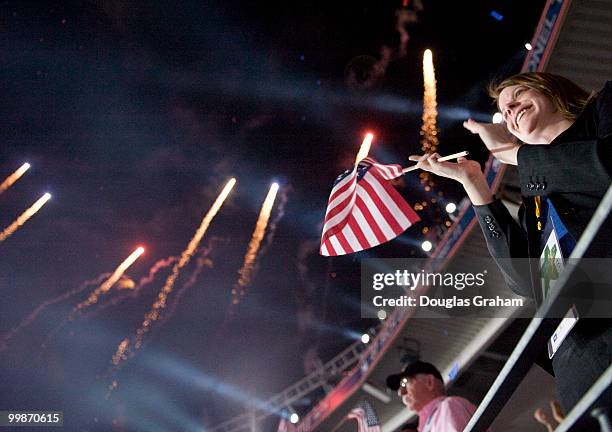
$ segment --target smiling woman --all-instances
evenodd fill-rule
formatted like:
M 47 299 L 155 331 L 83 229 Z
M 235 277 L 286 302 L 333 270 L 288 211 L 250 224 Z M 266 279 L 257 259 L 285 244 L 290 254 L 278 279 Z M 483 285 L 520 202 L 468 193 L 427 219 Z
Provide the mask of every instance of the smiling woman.
M 512 260 L 507 258 L 539 258 L 543 257 L 568 258 L 610 185 L 612 173 L 612 82 L 608 82 L 598 94 L 590 94 L 566 78 L 548 73 L 525 73 L 510 77 L 490 87 L 490 94 L 498 104 L 505 124 L 483 124 L 470 119 L 464 123 L 465 128 L 478 135 L 497 159 L 504 163 L 517 165 L 523 202 L 519 210 L 520 225 L 513 219 L 508 210 L 489 188 L 477 162 L 462 158 L 456 163 L 438 162 L 438 155 L 411 156 L 420 168 L 461 182 L 471 200 L 491 254 L 496 261 L 510 289 L 524 297 L 533 297 L 540 303 L 549 294 L 550 283 L 540 283 L 540 268 L 528 266 L 527 260 Z M 591 385 L 605 370 L 612 360 L 612 328 L 608 320 L 583 319 L 579 321 L 562 342 L 552 359 L 559 395 L 564 408 L 569 411 Z M 600 230 L 598 237 L 589 250 L 590 257 L 612 257 L 609 245 L 612 241 L 612 230 L 608 227 Z
M 561 76 L 545 73 L 526 73 L 513 76 L 499 83 L 490 85 L 489 94 L 497 103 L 509 132 L 524 143 L 529 144 L 549 144 L 558 136 L 572 125 L 595 93 L 589 93 L 571 81 Z

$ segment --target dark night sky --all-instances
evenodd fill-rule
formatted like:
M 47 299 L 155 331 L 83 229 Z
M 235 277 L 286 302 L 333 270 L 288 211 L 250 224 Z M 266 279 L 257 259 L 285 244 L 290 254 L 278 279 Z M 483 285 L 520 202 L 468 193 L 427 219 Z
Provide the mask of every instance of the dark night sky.
M 4 227 L 47 190 L 54 198 L 19 231 L 0 245 L 0 333 L 8 332 L 39 304 L 115 267 L 139 244 L 148 251 L 127 273 L 136 281 L 158 260 L 182 252 L 226 180 L 233 175 L 239 182 L 202 243 L 215 239 L 209 256 L 214 267 L 204 269 L 194 286 L 183 294 L 173 316 L 149 334 L 144 348 L 118 372 L 119 387 L 108 402 L 104 398 L 109 362 L 119 342 L 136 330 L 168 272 L 136 297 L 68 323 L 41 348 L 43 341 L 85 294 L 54 304 L 12 339 L 0 354 L 0 409 L 64 409 L 66 430 L 110 430 L 113 419 L 121 420 L 112 430 L 185 430 L 199 424 L 211 425 L 244 411 L 249 400 L 264 399 L 304 376 L 303 353 L 314 348 L 324 361 L 352 342 L 342 330 L 363 331 L 375 323 L 359 318 L 358 256 L 329 261 L 317 256 L 317 241 L 331 182 L 353 159 L 365 130 L 373 129 L 377 136 L 372 153 L 383 162 L 405 164 L 408 154 L 418 153 L 422 90 L 421 56 L 425 47 L 433 49 L 438 85 L 440 152 L 446 154 L 465 148 L 482 161 L 486 155 L 479 142 L 460 127 L 468 114 L 487 119 L 493 110 L 483 91 L 490 78 L 517 71 L 525 54 L 524 43 L 532 38 L 544 1 L 425 2 L 417 23 L 410 24 L 406 55 L 391 61 L 384 76 L 370 89 L 346 85 L 345 70 L 358 55 L 378 57 L 383 44 L 396 48 L 395 13 L 402 1 L 308 2 L 136 2 L 105 0 L 78 2 L 3 1 L 0 5 L 0 95 L 0 178 L 28 160 L 33 168 L 0 199 L 0 224 Z M 259 261 L 259 271 L 232 318 L 228 318 L 230 294 L 263 199 L 272 180 L 279 181 L 288 201 L 271 245 Z M 422 224 L 415 225 L 398 240 L 367 253 L 371 256 L 408 256 L 421 253 L 408 243 L 420 241 Z M 415 175 L 406 177 L 401 191 L 411 203 L 423 197 Z M 448 199 L 459 200 L 462 195 L 456 185 L 439 180 L 437 187 Z M 178 290 L 195 268 L 195 259 L 176 282 Z M 490 16 L 493 9 L 505 16 L 500 22 Z M 332 270 L 339 274 L 335 281 L 327 278 Z

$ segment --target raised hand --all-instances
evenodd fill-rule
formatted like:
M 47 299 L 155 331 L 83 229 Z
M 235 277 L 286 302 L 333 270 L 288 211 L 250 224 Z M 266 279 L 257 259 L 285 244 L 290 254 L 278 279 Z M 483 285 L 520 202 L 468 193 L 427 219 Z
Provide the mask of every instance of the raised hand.
M 478 205 L 490 204 L 493 200 L 493 196 L 489 188 L 479 163 L 462 157 L 458 158 L 456 163 L 450 162 L 440 162 L 437 160 L 441 156 L 437 153 L 432 154 L 416 155 L 409 156 L 409 160 L 417 162 L 416 167 L 417 167 L 434 174 L 453 179 L 461 183 L 473 204 Z
M 501 162 L 508 164 L 517 165 L 517 155 L 520 145 L 516 143 L 516 138 L 508 132 L 507 128 L 503 124 L 485 123 L 477 122 L 471 118 L 462 123 L 465 128 L 474 134 L 478 134 L 491 153 Z
M 479 163 L 475 161 L 469 160 L 464 157 L 458 158 L 456 163 L 445 161 L 447 162 L 439 162 L 440 155 L 437 152 L 432 154 L 425 154 L 421 156 L 417 155 L 413 155 L 409 156 L 409 160 L 413 161 L 417 161 L 416 167 L 440 176 L 447 177 L 462 183 L 470 180 L 470 179 L 482 174 Z

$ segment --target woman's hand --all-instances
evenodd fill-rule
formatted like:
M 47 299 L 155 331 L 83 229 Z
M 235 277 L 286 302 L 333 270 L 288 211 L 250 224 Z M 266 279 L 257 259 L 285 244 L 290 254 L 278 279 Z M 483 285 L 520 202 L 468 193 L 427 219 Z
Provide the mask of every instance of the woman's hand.
M 471 132 L 478 135 L 490 151 L 500 162 L 513 165 L 517 165 L 517 155 L 520 145 L 516 143 L 516 138 L 510 134 L 503 124 L 483 123 L 479 123 L 472 119 L 467 119 L 462 125 Z
M 441 156 L 437 153 L 421 155 L 410 155 L 408 160 L 417 161 L 416 167 L 420 168 L 431 173 L 456 180 L 462 184 L 468 196 L 474 205 L 483 205 L 493 202 L 493 195 L 490 190 L 478 162 L 461 157 L 457 159 L 457 163 L 447 162 L 438 162 L 437 160 Z
M 463 184 L 479 176 L 483 176 L 479 163 L 475 161 L 469 160 L 464 157 L 458 158 L 456 163 L 448 162 L 438 162 L 437 160 L 441 156 L 437 153 L 432 154 L 416 155 L 409 156 L 409 160 L 413 161 L 417 161 L 416 167 L 440 176 L 450 178 Z

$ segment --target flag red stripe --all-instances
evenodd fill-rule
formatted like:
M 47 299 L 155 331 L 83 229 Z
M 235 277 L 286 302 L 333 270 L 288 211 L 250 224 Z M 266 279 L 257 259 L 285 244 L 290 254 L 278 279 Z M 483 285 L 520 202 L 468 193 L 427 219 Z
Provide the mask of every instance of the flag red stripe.
M 342 247 L 346 253 L 352 253 L 356 251 L 351 247 L 351 246 L 347 240 L 343 232 L 341 231 L 337 233 L 336 237 Z
M 357 239 L 363 249 L 367 249 L 373 246 L 368 241 L 360 226 L 352 215 L 348 222 L 348 224 L 351 228 Z
M 329 240 L 325 242 L 327 249 L 330 255 L 330 256 L 334 256 L 338 255 L 337 251 L 334 249 L 330 241 Z
M 356 198 L 356 203 L 359 207 L 366 220 L 371 228 L 379 243 L 379 244 L 384 242 L 388 240 L 380 228 L 375 219 L 372 215 L 364 201 L 358 195 Z
M 363 188 L 368 194 L 379 210 L 395 234 L 397 235 L 401 234 L 404 230 L 399 223 L 391 213 L 385 203 L 382 201 L 369 182 L 365 181 L 362 184 Z M 390 188 L 386 184 L 382 184 L 383 187 L 388 193 Z
M 324 230 L 321 241 L 321 253 L 325 252 L 331 256 L 344 255 L 373 247 L 397 237 L 406 228 L 420 219 L 414 210 L 408 205 L 400 194 L 390 185 L 388 180 L 399 177 L 402 173 L 400 165 L 386 165 L 378 164 L 375 160 L 368 158 L 362 164 L 371 166 L 358 181 L 355 168 L 333 188 L 328 202 L 328 206 L 324 220 Z
M 330 219 L 342 211 L 347 206 L 351 199 L 353 194 L 351 193 L 343 200 L 330 210 L 326 215 L 325 219 L 328 220 Z
M 328 200 L 328 203 L 330 203 L 339 195 L 344 192 L 349 188 L 350 188 L 353 183 L 353 179 L 356 175 L 356 173 L 353 173 L 346 176 L 351 179 L 347 181 L 347 178 L 342 179 L 346 181 L 347 182 L 344 184 L 339 188 L 335 191 L 333 191 Z
M 323 239 L 327 239 L 342 229 L 345 225 L 347 220 L 351 214 L 350 210 L 345 217 L 339 221 L 329 228 L 323 234 Z M 330 219 L 336 215 L 344 210 L 349 205 L 352 198 L 354 194 L 349 194 L 347 198 L 335 207 L 330 212 L 325 218 L 325 224 Z
M 418 215 L 408 203 L 404 199 L 401 194 L 392 187 L 387 187 L 388 185 L 387 181 L 381 178 L 376 173 L 372 173 L 376 176 L 380 183 L 385 189 L 390 196 L 397 205 L 401 211 L 405 214 L 409 221 L 413 224 L 421 220 Z

